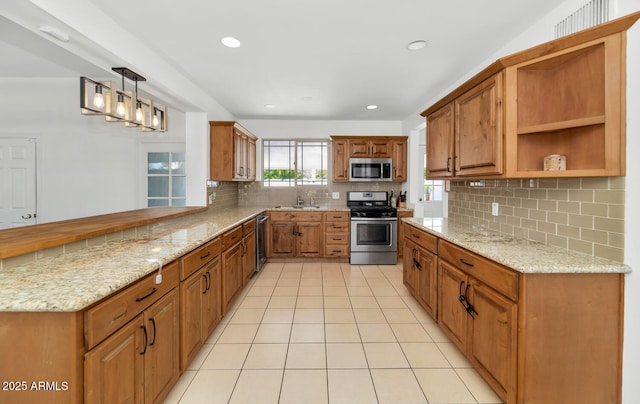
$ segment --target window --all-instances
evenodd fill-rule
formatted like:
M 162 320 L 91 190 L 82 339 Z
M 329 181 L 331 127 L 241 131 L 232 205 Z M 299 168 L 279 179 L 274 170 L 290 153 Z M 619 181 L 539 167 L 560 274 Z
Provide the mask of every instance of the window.
M 444 181 L 440 180 L 428 180 L 426 177 L 426 146 L 421 146 L 423 153 L 424 162 L 423 167 L 423 179 L 422 200 L 425 201 L 429 200 L 436 201 L 443 201 Z
M 149 152 L 147 162 L 147 207 L 164 206 L 186 206 L 186 200 L 185 152 Z
M 263 185 L 269 187 L 293 187 L 299 185 L 328 185 L 328 156 L 328 141 L 306 140 L 263 140 Z

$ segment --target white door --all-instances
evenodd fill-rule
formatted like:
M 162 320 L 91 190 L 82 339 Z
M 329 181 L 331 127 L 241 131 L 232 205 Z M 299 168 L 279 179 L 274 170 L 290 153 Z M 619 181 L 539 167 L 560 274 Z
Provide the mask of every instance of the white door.
M 4 229 L 28 225 L 37 224 L 36 215 L 36 140 L 21 138 L 0 138 L 0 229 Z

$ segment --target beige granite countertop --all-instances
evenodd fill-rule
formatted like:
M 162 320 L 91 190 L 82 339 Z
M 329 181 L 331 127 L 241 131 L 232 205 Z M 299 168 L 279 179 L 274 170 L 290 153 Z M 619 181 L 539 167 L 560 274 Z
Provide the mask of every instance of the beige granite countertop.
M 540 243 L 522 239 L 492 231 L 482 227 L 469 224 L 455 222 L 445 218 L 405 218 L 404 221 L 457 245 L 522 273 L 627 273 L 631 271 L 630 267 L 624 264 L 595 257 Z
M 159 263 L 167 264 L 208 241 L 268 209 L 263 207 L 241 207 L 216 211 L 211 210 L 148 225 L 148 231 L 138 231 L 119 240 L 112 240 L 100 245 L 3 270 L 0 273 L 0 311 L 27 311 L 72 312 L 81 310 L 148 274 L 158 270 Z

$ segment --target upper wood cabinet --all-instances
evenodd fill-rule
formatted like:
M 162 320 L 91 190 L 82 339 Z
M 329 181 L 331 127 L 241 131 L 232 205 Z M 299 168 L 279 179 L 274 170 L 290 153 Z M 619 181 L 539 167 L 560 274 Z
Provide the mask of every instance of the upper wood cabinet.
M 470 177 L 499 178 L 613 176 L 625 175 L 626 65 L 626 30 L 640 17 L 640 13 L 636 13 L 499 59 L 422 113 L 427 121 L 427 177 L 434 178 Z M 566 169 L 551 171 L 544 170 L 544 158 L 550 155 L 561 155 L 566 157 Z
M 403 182 L 407 180 L 407 136 L 331 136 L 332 146 L 332 178 L 334 182 L 349 182 L 349 158 L 391 158 L 393 166 L 392 182 Z
M 349 179 L 348 167 L 349 163 L 348 140 L 344 139 L 332 139 L 332 174 L 334 182 L 347 182 Z
M 360 138 L 349 139 L 349 156 L 355 158 L 380 158 L 391 157 L 391 146 L 389 138 L 372 138 L 360 137 Z
M 221 181 L 254 181 L 256 177 L 256 145 L 257 137 L 250 133 L 250 132 L 235 121 L 210 121 L 210 179 Z

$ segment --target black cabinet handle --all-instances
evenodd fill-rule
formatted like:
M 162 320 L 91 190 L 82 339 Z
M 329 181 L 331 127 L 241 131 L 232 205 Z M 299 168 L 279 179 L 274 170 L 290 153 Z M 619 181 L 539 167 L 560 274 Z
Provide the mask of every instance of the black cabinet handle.
M 211 286 L 211 274 L 212 273 L 208 272 L 206 274 L 206 291 L 210 290 Z
M 205 255 L 200 257 L 200 259 L 204 259 L 210 256 L 211 254 L 211 253 L 209 250 L 206 255 L 205 253 Z
M 474 264 L 466 261 L 462 258 L 460 258 L 459 261 L 463 264 L 467 266 L 472 267 L 474 266 Z
M 204 287 L 204 291 L 203 289 L 202 294 L 206 294 L 208 289 L 208 284 L 206 274 L 201 274 L 202 278 L 204 278 L 205 282 Z
M 150 318 L 150 322 L 152 323 L 153 329 L 153 339 L 149 344 L 149 346 L 153 346 L 155 344 L 156 338 L 156 325 L 155 320 L 154 318 Z
M 451 157 L 448 157 L 447 160 L 447 172 L 451 172 L 450 165 Z
M 144 340 L 144 348 L 142 352 L 139 354 L 143 355 L 146 353 L 148 341 L 148 336 L 147 331 L 145 326 L 141 326 L 139 327 L 143 330 Z
M 158 289 L 154 287 L 151 292 L 144 296 L 137 298 L 136 297 L 136 302 L 140 302 L 140 301 L 144 300 L 154 294 Z

